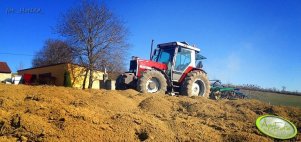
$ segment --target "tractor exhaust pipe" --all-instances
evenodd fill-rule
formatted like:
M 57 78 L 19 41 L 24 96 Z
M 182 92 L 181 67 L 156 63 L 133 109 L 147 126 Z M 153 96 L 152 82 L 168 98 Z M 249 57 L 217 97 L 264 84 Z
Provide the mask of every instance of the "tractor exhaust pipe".
M 152 38 L 151 45 L 150 56 L 150 60 L 152 60 L 153 47 L 153 44 L 154 40 Z

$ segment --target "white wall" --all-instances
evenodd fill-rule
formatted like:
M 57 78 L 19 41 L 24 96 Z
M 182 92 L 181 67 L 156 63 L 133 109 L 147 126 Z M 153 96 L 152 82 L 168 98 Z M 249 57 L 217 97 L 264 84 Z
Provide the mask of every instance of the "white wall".
M 11 80 L 12 74 L 10 73 L 0 73 L 0 82 L 3 81 L 7 80 Z

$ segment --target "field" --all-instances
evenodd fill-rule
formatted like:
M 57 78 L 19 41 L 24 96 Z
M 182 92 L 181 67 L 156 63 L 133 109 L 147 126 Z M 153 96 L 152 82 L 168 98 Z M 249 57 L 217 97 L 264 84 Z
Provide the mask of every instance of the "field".
M 255 121 L 260 115 L 269 114 L 273 114 L 281 116 L 292 121 L 297 127 L 299 131 L 298 136 L 292 140 L 296 141 L 301 141 L 301 109 L 296 107 L 276 106 L 256 100 L 251 99 L 243 100 L 220 100 L 218 101 L 206 99 L 201 97 L 169 96 L 162 94 L 142 94 L 133 90 L 118 91 L 98 90 L 82 90 L 70 88 L 46 86 L 4 85 L 0 83 L 0 141 L 90 141 L 198 141 L 211 142 L 230 141 L 228 142 L 247 141 L 262 142 L 274 140 L 260 133 L 255 126 Z
M 240 91 L 248 95 L 250 98 L 257 99 L 264 102 L 274 105 L 294 106 L 299 107 L 301 108 L 301 96 L 289 95 L 276 93 L 266 92 L 257 91 L 249 90 L 242 90 Z

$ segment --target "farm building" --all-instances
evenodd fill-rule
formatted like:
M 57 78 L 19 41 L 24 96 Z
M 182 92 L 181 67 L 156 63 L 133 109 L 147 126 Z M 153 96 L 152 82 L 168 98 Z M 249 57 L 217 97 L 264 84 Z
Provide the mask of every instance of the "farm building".
M 12 75 L 11 72 L 10 68 L 9 67 L 6 62 L 0 62 L 0 82 L 4 81 L 8 81 L 11 80 Z
M 81 88 L 83 87 L 83 82 L 85 74 L 85 68 L 81 66 L 75 64 L 65 63 L 61 63 L 59 64 L 55 64 L 51 65 L 32 68 L 20 70 L 18 70 L 18 74 L 23 76 L 23 78 L 26 82 L 26 80 L 31 80 L 29 82 L 25 83 L 28 84 L 49 84 L 59 86 L 66 86 L 66 82 L 67 78 L 70 78 L 72 87 Z M 94 73 L 93 84 L 92 88 L 95 89 L 100 89 L 100 81 L 103 80 L 103 72 L 99 71 L 95 71 Z M 86 88 L 88 87 L 89 81 L 89 73 L 86 79 Z

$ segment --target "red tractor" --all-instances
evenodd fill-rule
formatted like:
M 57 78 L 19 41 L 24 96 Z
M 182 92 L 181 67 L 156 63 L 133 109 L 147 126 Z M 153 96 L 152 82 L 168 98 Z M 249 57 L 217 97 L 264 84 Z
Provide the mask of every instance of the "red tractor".
M 178 93 L 182 95 L 191 96 L 198 96 L 209 97 L 210 89 L 210 85 L 209 81 L 207 77 L 207 73 L 202 69 L 202 59 L 206 58 L 199 54 L 200 49 L 190 45 L 185 42 L 168 42 L 170 43 L 158 44 L 157 47 L 151 55 L 150 60 L 139 59 L 138 57 L 132 57 L 132 60 L 130 62 L 130 67 L 129 71 L 124 73 L 117 78 L 116 83 L 116 89 L 134 88 L 143 93 L 155 93 L 162 92 L 171 94 Z

